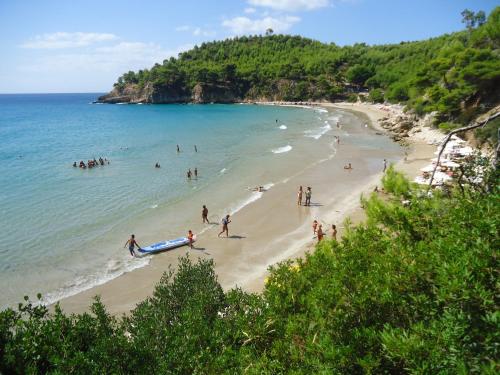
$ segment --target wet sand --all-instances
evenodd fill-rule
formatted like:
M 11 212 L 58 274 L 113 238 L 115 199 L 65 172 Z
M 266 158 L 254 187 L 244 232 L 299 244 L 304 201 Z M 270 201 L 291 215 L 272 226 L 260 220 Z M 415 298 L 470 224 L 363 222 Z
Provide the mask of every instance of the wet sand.
M 382 176 L 382 161 L 386 154 L 385 150 L 359 150 L 356 146 L 340 143 L 335 157 L 301 171 L 264 193 L 263 197 L 235 214 L 229 227 L 229 238 L 218 238 L 217 234 L 221 229 L 218 223 L 212 225 L 198 239 L 193 250 L 184 247 L 153 256 L 149 266 L 132 271 L 101 285 L 59 301 L 65 312 L 80 312 L 87 311 L 94 295 L 99 295 L 111 314 L 126 313 L 151 294 L 155 285 L 170 266 L 176 269 L 178 257 L 188 254 L 192 258 L 210 258 L 214 260 L 216 273 L 222 286 L 226 289 L 238 286 L 248 291 L 257 292 L 263 288 L 268 266 L 280 261 L 301 256 L 314 248 L 311 224 L 314 219 L 318 219 L 326 230 L 336 223 L 341 237 L 345 218 L 349 216 L 354 223 L 364 219 L 359 202 L 360 195 L 371 192 Z M 411 146 L 406 163 L 402 159 L 402 151 L 396 167 L 412 177 L 418 173 L 419 168 L 427 163 L 436 147 L 417 141 Z M 373 127 L 359 130 L 365 132 L 384 132 L 375 122 L 387 114 L 375 108 L 348 104 L 320 104 L 324 107 L 330 106 L 352 111 Z M 312 187 L 312 207 L 298 206 L 296 202 L 297 189 L 299 185 Z M 342 168 L 349 161 L 355 169 L 347 171 Z M 380 164 L 380 171 L 374 173 L 373 160 Z M 326 236 L 332 235 L 328 229 Z

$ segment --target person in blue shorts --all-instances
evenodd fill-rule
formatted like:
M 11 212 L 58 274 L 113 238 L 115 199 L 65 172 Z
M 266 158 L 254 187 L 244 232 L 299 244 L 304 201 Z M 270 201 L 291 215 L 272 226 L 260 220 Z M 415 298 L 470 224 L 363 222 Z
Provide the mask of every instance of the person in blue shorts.
M 131 256 L 135 257 L 136 255 L 134 249 L 135 245 L 140 251 L 141 249 L 140 245 L 136 242 L 134 233 L 132 234 L 130 239 L 128 240 L 127 241 L 124 247 L 125 248 L 128 244 L 129 251 L 131 255 Z

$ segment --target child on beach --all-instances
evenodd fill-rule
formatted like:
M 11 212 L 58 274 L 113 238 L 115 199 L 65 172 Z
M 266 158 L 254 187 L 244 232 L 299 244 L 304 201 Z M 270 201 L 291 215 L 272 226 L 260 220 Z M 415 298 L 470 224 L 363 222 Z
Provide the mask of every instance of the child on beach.
M 337 239 L 337 232 L 336 225 L 332 224 L 332 239 L 336 241 Z
M 191 229 L 190 231 L 189 229 L 187 237 L 189 241 L 189 245 L 191 249 L 193 249 L 194 235 Z
M 318 225 L 318 221 L 316 220 L 314 220 L 312 225 L 313 231 L 313 236 L 316 235 Z
M 319 224 L 317 231 L 318 244 L 323 238 L 324 234 L 322 228 L 322 224 Z
M 297 203 L 299 206 L 303 204 L 302 203 L 303 189 L 301 185 L 299 188 L 298 195 L 298 199 Z
M 130 240 L 129 238 L 124 246 L 124 249 L 128 244 L 129 251 L 131 255 L 131 256 L 135 257 L 136 255 L 134 249 L 135 245 L 140 251 L 141 249 L 140 245 L 136 242 L 134 233 L 133 235 L 132 233 Z

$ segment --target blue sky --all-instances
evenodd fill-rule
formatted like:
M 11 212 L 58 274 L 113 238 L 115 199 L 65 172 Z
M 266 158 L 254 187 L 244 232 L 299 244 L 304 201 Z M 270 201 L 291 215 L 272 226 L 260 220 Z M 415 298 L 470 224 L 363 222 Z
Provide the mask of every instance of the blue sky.
M 0 62 L 0 93 L 57 92 L 107 92 L 120 74 L 126 71 L 148 67 L 204 41 L 216 40 L 243 34 L 261 34 L 270 26 L 277 33 L 298 34 L 325 42 L 332 42 L 341 45 L 363 42 L 375 44 L 423 39 L 462 29 L 460 12 L 464 9 L 483 10 L 488 14 L 499 2 L 491 0 L 398 0 L 220 0 L 216 1 L 172 0 L 81 0 L 0 0 L 0 42 L 3 50 Z

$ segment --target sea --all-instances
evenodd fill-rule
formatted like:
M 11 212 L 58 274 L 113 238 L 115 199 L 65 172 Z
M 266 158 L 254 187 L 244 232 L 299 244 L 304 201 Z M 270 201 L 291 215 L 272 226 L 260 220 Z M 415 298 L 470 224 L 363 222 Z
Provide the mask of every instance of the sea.
M 222 215 L 236 213 L 261 198 L 263 193 L 251 189 L 262 185 L 266 190 L 290 178 L 302 168 L 336 157 L 336 136 L 365 148 L 398 148 L 384 137 L 349 137 L 349 126 L 363 127 L 367 125 L 347 111 L 328 111 L 324 108 L 241 104 L 173 105 L 118 105 L 92 104 L 100 94 L 81 94 L 38 94 L 0 95 L 0 229 L 0 307 L 15 306 L 26 295 L 35 302 L 37 293 L 42 293 L 43 303 L 50 303 L 108 281 L 134 269 L 147 266 L 152 257 L 133 258 L 123 246 L 133 232 L 141 246 L 186 235 L 189 228 L 201 235 L 208 227 L 200 222 L 202 205 L 208 205 L 210 222 L 219 223 Z M 101 157 L 110 163 L 90 169 L 74 168 L 73 163 Z M 198 171 L 198 178 L 187 179 L 187 170 Z

